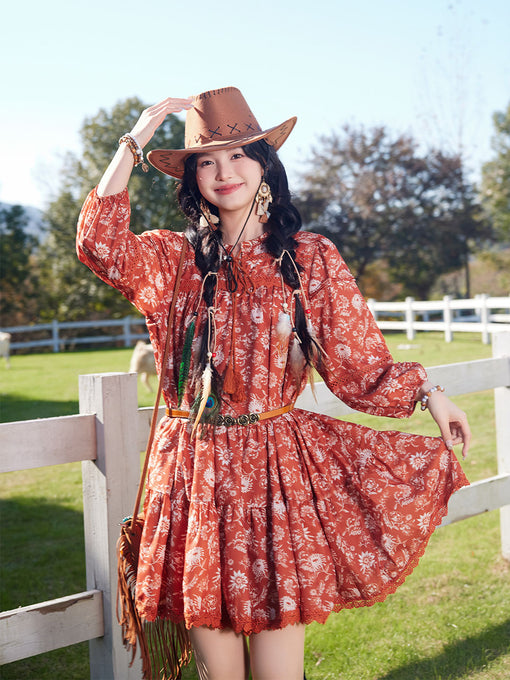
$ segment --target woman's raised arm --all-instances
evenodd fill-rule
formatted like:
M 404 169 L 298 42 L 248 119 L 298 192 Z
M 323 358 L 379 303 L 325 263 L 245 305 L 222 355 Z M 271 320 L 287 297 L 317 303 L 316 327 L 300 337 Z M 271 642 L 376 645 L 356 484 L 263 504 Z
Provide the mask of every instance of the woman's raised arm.
M 191 108 L 193 99 L 190 97 L 185 99 L 169 98 L 144 110 L 133 128 L 129 134 L 136 139 L 142 150 L 150 140 L 157 129 L 163 122 L 167 115 Z M 134 165 L 134 156 L 127 144 L 121 144 L 99 183 L 96 195 L 103 197 L 119 193 L 126 188 Z

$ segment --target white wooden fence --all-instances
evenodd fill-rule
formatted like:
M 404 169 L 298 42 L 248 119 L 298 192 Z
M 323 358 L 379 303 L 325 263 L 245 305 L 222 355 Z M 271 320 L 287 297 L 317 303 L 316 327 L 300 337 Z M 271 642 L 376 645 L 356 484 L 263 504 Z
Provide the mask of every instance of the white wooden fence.
M 441 300 L 417 301 L 410 297 L 398 302 L 380 302 L 370 299 L 368 304 L 381 330 L 400 330 L 406 332 L 408 339 L 413 340 L 417 331 L 444 331 L 446 342 L 452 342 L 454 332 L 469 332 L 480 333 L 484 343 L 489 343 L 491 334 L 510 329 L 510 297 L 491 297 L 484 294 L 471 299 L 453 299 L 447 295 Z M 59 322 L 55 320 L 46 324 L 4 327 L 0 330 L 23 337 L 23 339 L 14 338 L 11 344 L 11 350 L 50 347 L 53 352 L 61 352 L 67 347 L 83 344 L 89 345 L 122 342 L 125 347 L 131 347 L 136 340 L 148 338 L 144 318 L 128 316 L 122 319 L 73 322 Z M 24 338 L 33 334 L 41 337 L 31 341 Z M 111 329 L 105 335 L 100 329 Z M 87 335 L 80 335 L 83 331 L 87 331 Z M 464 312 L 471 312 L 467 317 Z
M 119 521 L 131 512 L 139 477 L 140 453 L 144 448 L 148 434 L 151 409 L 137 409 L 137 383 L 135 374 L 108 374 L 80 376 L 80 415 L 0 424 L 0 472 L 82 461 L 87 591 L 0 613 L 0 663 L 7 663 L 86 640 L 90 646 L 90 675 L 93 680 L 134 680 L 141 678 L 139 660 L 132 668 L 128 668 L 129 657 L 122 645 L 115 614 L 116 582 L 116 543 L 119 532 Z M 510 332 L 494 336 L 493 358 L 428 368 L 431 381 L 448 385 L 449 396 L 494 388 L 496 415 L 498 475 L 459 490 L 452 498 L 444 525 L 500 508 L 502 555 L 510 560 Z M 319 382 L 317 404 L 308 390 L 299 398 L 298 406 L 338 417 L 350 411 Z
M 131 347 L 137 340 L 149 338 L 145 325 L 145 318 L 128 316 L 121 319 L 69 322 L 61 322 L 57 320 L 44 324 L 13 326 L 0 329 L 13 335 L 40 335 L 44 336 L 33 340 L 15 340 L 10 343 L 11 350 L 50 347 L 54 353 L 62 352 L 67 347 L 85 344 L 89 345 L 122 342 L 125 347 Z M 108 333 L 104 333 L 99 329 L 109 329 Z M 81 335 L 82 331 L 87 331 L 87 335 Z M 96 332 L 91 332 L 94 328 Z
M 379 302 L 372 299 L 368 300 L 368 304 L 381 330 L 398 330 L 405 331 L 408 339 L 413 340 L 417 331 L 439 331 L 444 332 L 446 342 L 452 342 L 454 332 L 464 332 L 481 333 L 482 342 L 489 345 L 491 334 L 510 330 L 510 297 L 493 297 L 483 294 L 471 299 L 454 299 L 447 295 L 442 300 L 418 301 L 408 296 L 404 302 Z M 398 319 L 383 320 L 390 316 Z

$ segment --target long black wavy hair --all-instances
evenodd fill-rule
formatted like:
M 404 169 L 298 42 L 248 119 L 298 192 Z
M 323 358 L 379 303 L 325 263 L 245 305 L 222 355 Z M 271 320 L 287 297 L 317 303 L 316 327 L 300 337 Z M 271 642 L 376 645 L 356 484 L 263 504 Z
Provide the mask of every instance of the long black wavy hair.
M 265 250 L 277 260 L 284 250 L 288 252 L 294 263 L 285 255 L 280 261 L 280 270 L 284 280 L 293 290 L 300 290 L 298 271 L 302 271 L 302 267 L 296 260 L 297 242 L 294 237 L 302 225 L 301 215 L 292 203 L 285 169 L 274 148 L 263 139 L 244 146 L 243 151 L 250 158 L 259 162 L 264 171 L 264 180 L 269 184 L 273 200 L 269 208 L 270 216 L 266 226 L 269 235 L 264 241 Z M 195 263 L 204 279 L 208 272 L 219 272 L 223 249 L 221 243 L 221 230 L 214 230 L 207 226 L 200 226 L 199 221 L 202 214 L 200 208 L 201 201 L 205 202 L 212 214 L 218 215 L 217 207 L 202 198 L 196 181 L 197 163 L 197 154 L 191 154 L 186 160 L 183 178 L 177 190 L 179 204 L 188 221 L 186 235 L 195 252 Z M 307 327 L 305 312 L 298 292 L 295 296 L 295 329 L 301 341 L 301 346 L 307 366 L 311 366 L 315 353 L 316 346 Z M 204 286 L 204 299 L 208 308 L 213 305 L 217 277 L 208 277 Z M 201 372 L 207 361 L 207 347 L 208 327 L 203 332 L 197 372 Z

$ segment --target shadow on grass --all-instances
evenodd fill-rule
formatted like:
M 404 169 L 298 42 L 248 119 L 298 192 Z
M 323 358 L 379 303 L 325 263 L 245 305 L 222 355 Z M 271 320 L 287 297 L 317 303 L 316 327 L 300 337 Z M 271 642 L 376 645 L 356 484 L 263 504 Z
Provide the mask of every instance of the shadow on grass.
M 453 680 L 470 676 L 473 672 L 482 671 L 492 662 L 499 657 L 510 654 L 510 618 L 504 622 L 486 629 L 478 635 L 454 642 L 447 645 L 442 653 L 430 658 L 409 663 L 383 676 L 378 680 Z
M 1 599 L 0 610 L 7 610 L 68 595 L 86 590 L 83 516 L 81 512 L 41 497 L 19 497 L 0 499 L 0 533 L 2 558 L 0 565 Z M 18 680 L 22 678 L 36 678 L 40 680 L 54 680 L 57 676 L 70 680 L 84 680 L 89 677 L 88 654 L 88 643 L 75 645 L 1 666 L 0 674 L 1 680 Z
M 0 422 L 9 422 L 61 416 L 79 414 L 79 405 L 78 400 L 59 401 L 53 400 L 35 400 L 32 398 L 24 398 L 19 395 L 0 395 Z
M 81 512 L 62 504 L 54 503 L 43 497 L 19 497 L 0 499 L 0 534 L 2 559 L 0 564 L 2 597 L 1 609 L 10 609 L 86 590 L 83 516 Z

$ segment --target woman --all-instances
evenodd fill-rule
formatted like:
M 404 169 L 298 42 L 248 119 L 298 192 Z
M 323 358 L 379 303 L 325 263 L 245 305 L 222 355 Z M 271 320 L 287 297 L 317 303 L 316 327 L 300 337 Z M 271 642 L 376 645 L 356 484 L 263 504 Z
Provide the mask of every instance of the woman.
M 143 162 L 143 149 L 168 114 L 187 110 L 185 149 L 151 151 L 147 158 L 158 169 L 181 180 L 178 191 L 180 206 L 190 222 L 185 237 L 189 242 L 170 340 L 170 358 L 163 370 L 167 416 L 160 425 L 149 468 L 145 506 L 146 517 L 137 582 L 137 606 L 144 619 L 167 618 L 188 626 L 201 678 L 243 680 L 250 666 L 254 680 L 296 680 L 303 677 L 304 627 L 311 621 L 324 622 L 331 611 L 373 604 L 395 590 L 416 565 L 431 534 L 445 513 L 450 494 L 468 482 L 451 450 L 460 443 L 466 456 L 470 437 L 466 416 L 428 378 L 419 363 L 394 363 L 349 271 L 333 245 L 321 235 L 299 231 L 302 222 L 291 202 L 285 172 L 276 153 L 294 126 L 295 118 L 263 131 L 238 89 L 226 87 L 186 99 L 168 99 L 144 111 L 128 137 L 123 137 L 116 155 L 96 189 L 88 196 L 79 219 L 78 256 L 102 279 L 117 288 L 145 314 L 160 371 L 167 316 L 184 235 L 168 231 L 149 231 L 138 237 L 129 232 L 129 202 L 126 187 L 134 164 Z M 442 438 L 378 431 L 293 408 L 314 366 L 337 397 L 358 410 L 382 416 L 407 417 L 420 401 L 438 423 Z

